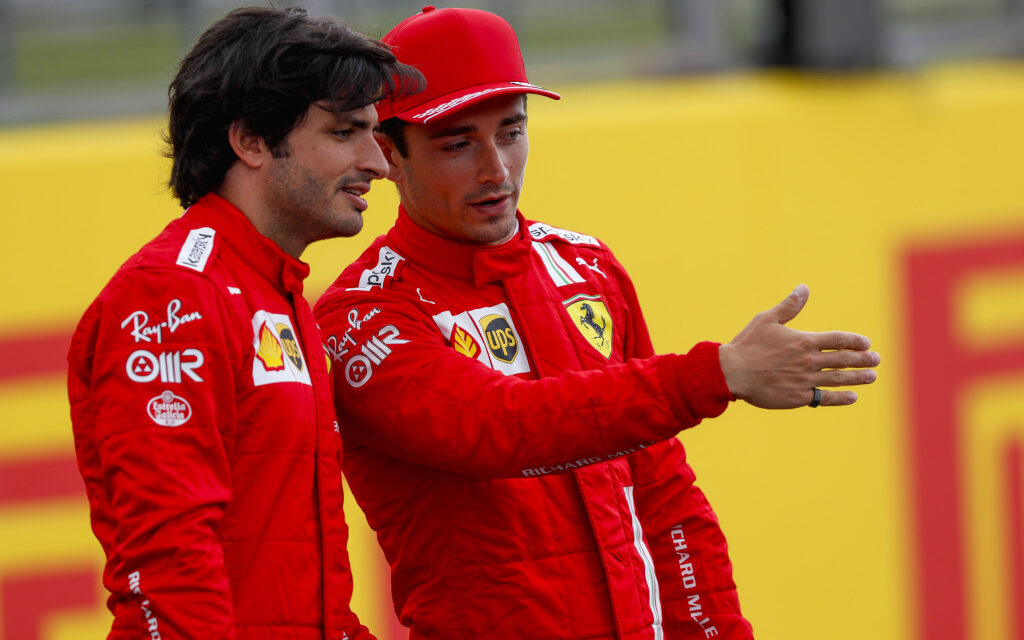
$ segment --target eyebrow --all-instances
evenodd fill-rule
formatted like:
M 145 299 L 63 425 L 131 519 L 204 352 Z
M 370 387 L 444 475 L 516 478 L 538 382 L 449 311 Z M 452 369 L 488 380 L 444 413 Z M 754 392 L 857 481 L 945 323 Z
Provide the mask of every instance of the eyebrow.
M 338 125 L 346 124 L 351 126 L 356 129 L 363 130 L 370 129 L 370 121 L 362 118 L 338 115 L 333 124 Z
M 429 136 L 430 140 L 449 137 L 454 137 L 476 132 L 479 128 L 474 125 L 464 125 L 466 126 L 453 127 L 436 132 Z M 521 123 L 527 120 L 527 116 L 524 112 L 519 114 L 506 118 L 499 123 L 499 127 L 505 127 Z

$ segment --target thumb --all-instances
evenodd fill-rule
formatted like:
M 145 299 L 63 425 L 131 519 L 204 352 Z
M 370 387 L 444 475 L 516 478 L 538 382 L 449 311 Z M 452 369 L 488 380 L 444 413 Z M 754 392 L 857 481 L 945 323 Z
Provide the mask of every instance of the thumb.
M 809 288 L 804 284 L 800 284 L 781 302 L 768 312 L 769 315 L 772 319 L 780 324 L 785 324 L 797 316 L 807 303 L 809 296 Z

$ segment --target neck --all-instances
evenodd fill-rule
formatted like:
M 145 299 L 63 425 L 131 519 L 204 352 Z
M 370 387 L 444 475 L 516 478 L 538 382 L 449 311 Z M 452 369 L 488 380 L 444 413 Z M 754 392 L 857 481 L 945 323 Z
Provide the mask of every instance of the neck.
M 283 222 L 280 215 L 268 206 L 262 192 L 260 183 L 254 179 L 253 171 L 241 163 L 237 161 L 228 171 L 223 181 L 216 191 L 218 195 L 229 201 L 241 211 L 259 233 L 273 241 L 286 253 L 298 260 L 308 243 L 294 235 Z

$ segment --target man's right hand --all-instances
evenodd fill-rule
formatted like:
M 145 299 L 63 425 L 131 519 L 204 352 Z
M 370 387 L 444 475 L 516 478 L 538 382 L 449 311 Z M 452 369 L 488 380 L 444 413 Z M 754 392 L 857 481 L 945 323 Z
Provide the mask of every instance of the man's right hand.
M 777 409 L 795 408 L 808 405 L 814 397 L 813 388 L 870 384 L 876 380 L 875 370 L 868 368 L 879 365 L 880 354 L 869 350 L 870 342 L 866 336 L 842 331 L 816 332 L 797 331 L 784 326 L 802 310 L 810 296 L 808 286 L 801 284 L 785 299 L 773 308 L 758 314 L 732 341 L 719 347 L 720 364 L 730 391 L 735 397 L 762 408 Z M 858 399 L 854 391 L 822 390 L 820 405 L 850 405 Z

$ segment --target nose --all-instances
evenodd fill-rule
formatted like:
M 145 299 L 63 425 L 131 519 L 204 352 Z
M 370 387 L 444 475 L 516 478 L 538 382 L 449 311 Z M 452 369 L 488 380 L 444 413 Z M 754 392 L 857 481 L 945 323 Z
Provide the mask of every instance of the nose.
M 370 175 L 372 179 L 382 179 L 386 177 L 388 172 L 388 165 L 380 146 L 371 134 L 364 142 L 360 151 L 360 160 L 358 168 L 362 171 Z
M 480 145 L 479 160 L 479 168 L 478 173 L 480 182 L 485 184 L 492 183 L 503 183 L 509 178 L 510 174 L 500 149 L 494 141 Z

